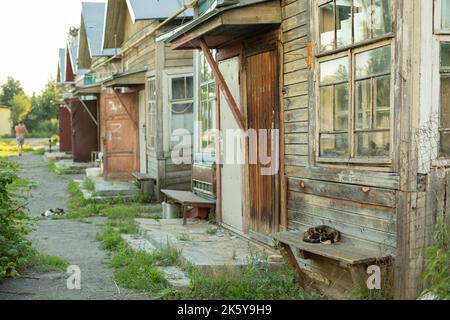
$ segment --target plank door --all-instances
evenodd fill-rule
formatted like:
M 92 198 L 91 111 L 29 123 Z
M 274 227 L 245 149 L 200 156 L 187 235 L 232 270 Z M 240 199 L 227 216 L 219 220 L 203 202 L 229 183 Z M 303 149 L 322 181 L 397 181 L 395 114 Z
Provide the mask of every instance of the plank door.
M 146 117 L 147 119 L 146 107 L 145 90 L 141 90 L 139 93 L 139 141 L 140 149 L 139 147 L 140 161 L 140 172 L 146 174 L 147 174 L 147 130 Z
M 128 180 L 132 179 L 132 173 L 139 171 L 139 143 L 138 120 L 138 98 L 136 93 L 121 94 L 122 100 L 125 103 L 127 110 L 114 95 L 105 95 L 103 99 L 102 108 L 102 118 L 103 122 L 102 131 L 102 138 L 104 142 L 105 150 L 105 178 L 110 179 Z
M 220 94 L 220 125 L 223 135 L 223 145 L 222 150 L 223 164 L 221 172 L 222 190 L 222 222 L 228 227 L 239 232 L 243 231 L 243 176 L 243 165 L 238 163 L 227 163 L 226 159 L 228 155 L 233 150 L 227 150 L 227 141 L 226 130 L 238 130 L 239 127 L 223 94 Z M 219 68 L 235 100 L 237 105 L 240 105 L 239 78 L 239 56 L 219 62 Z M 239 145 L 241 157 L 244 156 L 242 149 L 244 147 Z
M 256 53 L 246 57 L 247 100 L 248 120 L 249 128 L 254 129 L 259 133 L 261 129 L 267 129 L 267 139 L 263 139 L 259 136 L 257 147 L 257 161 L 252 164 L 249 164 L 250 220 L 249 224 L 250 230 L 261 234 L 268 235 L 277 231 L 278 220 L 278 173 L 277 164 L 273 167 L 277 170 L 271 175 L 263 174 L 262 170 L 270 168 L 272 164 L 262 164 L 261 152 L 269 157 L 275 150 L 272 139 L 272 130 L 278 128 L 278 112 L 279 100 L 278 89 L 277 50 Z M 275 156 L 278 158 L 278 151 Z

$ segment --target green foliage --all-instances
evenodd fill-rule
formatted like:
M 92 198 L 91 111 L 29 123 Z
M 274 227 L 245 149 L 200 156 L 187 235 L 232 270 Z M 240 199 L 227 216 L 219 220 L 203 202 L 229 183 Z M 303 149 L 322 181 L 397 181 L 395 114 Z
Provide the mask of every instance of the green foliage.
M 27 182 L 19 178 L 17 174 L 18 166 L 4 159 L 0 159 L 0 279 L 10 276 L 18 276 L 20 267 L 24 263 L 26 255 L 30 247 L 30 244 L 26 237 L 30 230 L 30 220 L 25 211 L 26 206 L 24 194 L 32 188 Z
M 65 260 L 55 256 L 51 256 L 40 253 L 31 247 L 21 261 L 20 265 L 20 269 L 29 269 L 33 271 L 38 273 L 55 272 L 59 271 L 60 272 L 64 272 L 67 270 L 68 264 Z
M 30 112 L 31 108 L 31 102 L 27 95 L 23 93 L 19 93 L 21 94 L 16 95 L 11 102 L 11 119 L 14 125 L 16 125 L 19 121 L 23 121 L 28 113 Z
M 111 251 L 116 251 L 124 245 L 124 241 L 121 236 L 120 232 L 109 226 L 103 229 L 102 232 L 97 235 L 97 241 L 101 241 L 101 247 L 106 250 Z
M 95 192 L 96 186 L 95 188 L 95 184 L 92 179 L 88 178 L 84 178 L 86 179 L 83 182 L 83 188 L 89 191 L 94 192 Z
M 207 270 L 191 267 L 189 271 L 191 282 L 191 290 L 186 293 L 180 293 L 177 298 L 188 299 L 251 300 L 304 300 L 308 298 L 302 288 L 296 284 L 295 277 L 295 270 L 285 265 L 280 269 L 273 273 L 269 267 L 268 259 L 255 256 L 250 256 L 248 264 L 240 269 L 233 267 L 226 267 L 220 270 L 215 269 Z
M 142 251 L 136 252 L 126 246 L 122 246 L 112 260 L 111 264 L 114 269 L 114 277 L 118 284 L 123 287 L 149 293 L 156 293 L 165 290 L 167 287 L 167 283 L 161 271 L 155 267 L 154 263 L 155 259 L 152 255 Z
M 58 132 L 58 123 L 57 119 L 58 113 L 58 106 L 54 103 L 60 98 L 60 91 L 56 86 L 56 82 L 51 78 L 40 95 L 33 95 L 31 98 L 31 108 L 25 119 L 25 122 L 31 135 L 42 137 L 50 137 Z
M 7 82 L 0 87 L 0 106 L 4 106 L 8 108 L 12 108 L 12 102 L 15 96 L 19 95 L 20 94 L 24 94 L 24 90 L 21 86 L 20 82 L 11 77 L 8 77 Z
M 450 226 L 444 213 L 438 216 L 438 217 L 434 233 L 434 245 L 426 250 L 426 270 L 423 276 L 424 282 L 427 287 L 426 293 L 432 293 L 437 299 L 444 300 L 450 300 L 450 255 L 449 244 Z

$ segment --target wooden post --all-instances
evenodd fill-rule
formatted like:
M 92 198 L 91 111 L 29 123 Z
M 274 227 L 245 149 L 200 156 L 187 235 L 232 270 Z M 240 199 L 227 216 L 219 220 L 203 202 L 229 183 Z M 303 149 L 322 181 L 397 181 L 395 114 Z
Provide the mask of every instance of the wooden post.
M 205 56 L 220 87 L 229 106 L 236 121 L 240 128 L 240 129 L 245 130 L 245 123 L 244 118 L 239 108 L 236 103 L 234 98 L 222 74 L 207 45 L 204 39 L 200 39 L 200 44 L 203 52 Z

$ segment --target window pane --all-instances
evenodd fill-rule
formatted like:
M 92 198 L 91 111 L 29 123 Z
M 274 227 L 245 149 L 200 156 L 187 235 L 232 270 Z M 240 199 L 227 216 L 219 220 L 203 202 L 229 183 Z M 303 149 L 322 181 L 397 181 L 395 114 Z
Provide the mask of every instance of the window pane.
M 216 84 L 214 83 L 210 83 L 208 87 L 208 99 L 215 99 L 216 95 Z
M 322 134 L 320 138 L 320 157 L 328 157 L 332 158 L 337 157 L 344 157 L 348 156 L 348 134 Z
M 357 157 L 389 157 L 390 147 L 390 134 L 387 130 L 387 132 L 363 133 L 357 133 L 356 136 L 357 141 L 356 143 L 357 147 L 356 154 Z
M 446 129 L 450 128 L 450 77 L 441 78 L 441 91 L 440 112 L 440 128 L 444 128 Z
M 208 100 L 208 85 L 203 85 L 202 87 L 201 85 L 200 92 L 200 99 L 203 101 Z
M 446 70 L 450 70 L 450 42 L 443 42 L 441 45 L 441 69 Z
M 371 0 L 354 0 L 354 32 L 355 42 L 360 42 L 371 38 L 370 30 L 371 26 L 371 19 L 370 10 Z
M 341 47 L 349 45 L 352 43 L 352 0 L 336 0 L 336 21 L 337 43 L 337 47 Z
M 383 47 L 361 53 L 356 55 L 356 77 L 359 78 L 367 77 L 378 74 L 388 73 L 390 72 L 391 58 L 391 48 L 392 47 L 388 46 Z
M 334 10 L 334 6 L 332 1 L 331 3 L 324 5 L 319 8 L 320 42 L 320 50 L 323 51 L 330 50 L 334 49 L 335 35 Z
M 356 82 L 355 95 L 356 95 L 355 99 L 356 119 L 356 129 L 367 129 L 371 128 L 371 111 L 372 99 L 371 80 L 364 80 Z
M 374 83 L 375 83 L 374 93 L 376 105 L 375 106 L 375 114 L 376 120 L 375 122 L 376 128 L 390 128 L 390 77 L 383 77 L 375 79 Z
M 373 5 L 373 15 L 372 19 L 373 23 L 373 36 L 374 38 L 390 33 L 392 30 L 392 19 L 391 0 L 374 0 Z
M 193 81 L 193 77 L 187 77 L 186 80 L 186 98 L 191 99 L 193 99 L 194 95 Z
M 329 87 L 324 87 L 320 89 L 320 114 L 321 122 L 320 131 L 334 131 L 333 116 L 333 86 L 327 86 Z
M 186 97 L 186 95 L 185 78 L 183 77 L 179 78 L 173 78 L 172 81 L 172 99 L 176 100 L 177 99 L 185 99 Z
M 156 83 L 155 79 L 152 79 L 148 81 L 149 95 L 149 100 L 156 100 Z
M 450 0 L 441 0 L 442 2 L 442 9 L 441 7 L 442 12 L 441 29 L 444 30 L 450 30 Z
M 321 84 L 333 83 L 340 82 L 348 80 L 348 57 L 344 57 L 338 59 L 325 62 L 320 64 L 320 80 Z
M 349 115 L 348 113 L 349 95 L 348 84 L 343 84 L 339 85 L 335 85 L 335 89 L 335 131 L 348 131 L 348 119 Z
M 193 131 L 193 106 L 192 102 L 187 104 L 173 104 L 171 108 L 172 112 L 172 117 L 171 121 L 172 127 L 172 136 L 174 131 L 179 129 L 183 129 L 189 131 L 192 135 Z M 177 142 L 173 142 L 173 146 L 177 144 Z
M 441 132 L 440 135 L 440 152 L 441 156 L 450 156 L 450 132 Z

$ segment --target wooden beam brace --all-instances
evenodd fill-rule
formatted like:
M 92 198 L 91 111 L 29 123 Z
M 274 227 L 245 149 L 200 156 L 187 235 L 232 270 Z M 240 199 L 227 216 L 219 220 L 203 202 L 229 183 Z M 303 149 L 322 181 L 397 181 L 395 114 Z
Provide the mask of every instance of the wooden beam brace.
M 200 44 L 203 52 L 208 62 L 211 67 L 212 71 L 227 102 L 238 125 L 239 125 L 240 129 L 245 130 L 245 123 L 244 118 L 239 108 L 236 103 L 234 98 L 221 72 L 217 63 L 214 59 L 204 39 L 200 39 Z
M 95 118 L 87 106 L 81 98 L 77 96 L 76 98 L 77 98 L 84 108 L 90 117 L 93 122 L 94 122 L 97 127 L 99 126 L 97 119 Z
M 139 126 L 138 124 L 133 118 L 130 111 L 129 110 L 123 100 L 120 96 L 113 87 L 113 90 L 112 90 L 114 94 L 119 101 L 120 103 L 127 113 L 128 116 L 137 129 L 139 130 Z

